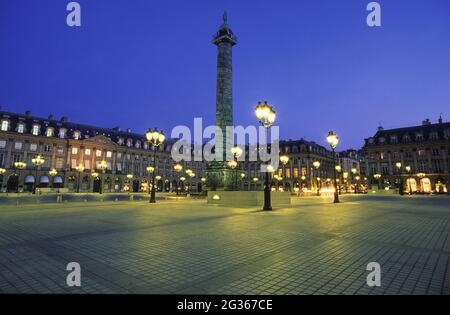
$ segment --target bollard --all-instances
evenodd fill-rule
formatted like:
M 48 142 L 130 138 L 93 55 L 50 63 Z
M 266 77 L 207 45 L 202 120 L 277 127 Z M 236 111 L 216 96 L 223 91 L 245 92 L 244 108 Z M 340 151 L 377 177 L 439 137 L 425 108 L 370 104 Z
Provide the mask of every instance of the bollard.
M 134 195 L 130 195 L 130 201 L 133 201 L 134 199 Z

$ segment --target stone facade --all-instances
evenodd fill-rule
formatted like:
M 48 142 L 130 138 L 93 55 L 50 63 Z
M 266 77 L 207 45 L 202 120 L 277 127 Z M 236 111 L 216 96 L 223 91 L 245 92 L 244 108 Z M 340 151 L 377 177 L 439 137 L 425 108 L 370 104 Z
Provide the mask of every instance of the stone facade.
M 366 169 L 372 185 L 378 185 L 382 188 L 389 187 L 402 187 L 407 191 L 430 193 L 435 192 L 447 192 L 450 179 L 450 123 L 444 123 L 441 117 L 438 122 L 433 124 L 427 119 L 419 126 L 384 130 L 381 126 L 373 137 L 365 139 L 364 154 L 366 158 Z M 374 178 L 373 174 L 381 174 L 380 181 Z M 401 170 L 396 167 L 397 162 L 401 163 Z M 409 173 L 406 169 L 407 165 L 410 169 Z

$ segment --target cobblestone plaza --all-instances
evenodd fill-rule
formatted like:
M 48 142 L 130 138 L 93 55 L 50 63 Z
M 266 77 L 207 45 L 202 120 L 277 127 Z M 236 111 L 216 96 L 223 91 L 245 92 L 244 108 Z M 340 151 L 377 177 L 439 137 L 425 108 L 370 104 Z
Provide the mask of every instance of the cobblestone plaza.
M 69 202 L 64 204 L 0 205 L 0 293 L 113 293 L 198 294 L 450 294 L 450 198 L 443 196 L 416 196 L 344 195 L 340 204 L 332 204 L 329 198 L 293 198 L 292 206 L 265 213 L 256 208 L 231 208 L 208 205 L 204 200 L 186 199 L 161 201 L 150 205 L 148 201 L 88 202 Z M 366 265 L 372 261 L 381 264 L 381 287 L 368 287 Z M 81 287 L 68 287 L 66 265 L 70 262 L 78 262 L 81 267 Z

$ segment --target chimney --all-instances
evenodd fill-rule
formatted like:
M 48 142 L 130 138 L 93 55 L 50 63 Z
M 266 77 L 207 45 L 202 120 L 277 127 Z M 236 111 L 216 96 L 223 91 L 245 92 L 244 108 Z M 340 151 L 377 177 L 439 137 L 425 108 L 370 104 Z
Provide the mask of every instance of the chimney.
M 126 129 L 127 133 L 131 133 L 132 132 L 131 128 L 127 128 L 127 131 Z
M 27 110 L 25 113 L 25 116 L 28 117 L 31 115 L 31 111 Z
M 429 118 L 425 119 L 423 122 L 422 120 L 422 125 L 430 125 L 431 123 Z
M 48 120 L 53 120 L 54 118 L 52 114 L 51 113 L 48 117 Z
M 120 126 L 117 126 L 111 129 L 115 130 L 113 131 L 120 132 L 121 130 Z
M 62 117 L 61 117 L 60 121 L 63 122 L 67 122 L 68 121 L 68 117 L 64 116 Z
M 442 124 L 443 123 L 442 114 L 440 114 L 438 121 L 439 124 Z M 1 106 L 0 109 L 1 111 Z
M 382 131 L 385 129 L 380 125 L 377 129 L 377 131 Z

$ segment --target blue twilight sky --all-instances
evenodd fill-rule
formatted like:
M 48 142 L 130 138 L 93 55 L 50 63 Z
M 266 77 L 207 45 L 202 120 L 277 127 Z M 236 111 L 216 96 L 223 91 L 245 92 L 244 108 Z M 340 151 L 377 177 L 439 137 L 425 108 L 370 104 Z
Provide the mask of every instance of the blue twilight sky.
M 303 138 L 325 144 L 325 134 L 332 129 L 341 136 L 340 149 L 362 146 L 364 138 L 373 135 L 380 121 L 385 128 L 419 123 L 426 117 L 436 120 L 442 111 L 445 121 L 450 118 L 450 0 L 379 0 L 382 8 L 382 28 L 369 28 L 366 23 L 368 0 L 132 0 L 80 0 L 83 24 L 79 29 L 66 26 L 66 6 L 69 0 L 0 0 L 0 104 L 4 110 L 20 112 L 31 110 L 33 114 L 46 117 L 50 113 L 58 118 L 65 115 L 72 121 L 107 127 L 132 127 L 135 132 L 143 132 L 149 127 L 159 127 L 168 132 L 177 124 L 193 125 L 193 116 L 204 118 L 206 124 L 214 124 L 215 115 L 216 48 L 211 42 L 212 36 L 219 27 L 224 9 L 228 9 L 229 23 L 240 42 L 234 49 L 234 106 L 235 124 L 255 124 L 253 109 L 258 100 L 266 100 L 275 106 L 282 138 Z

